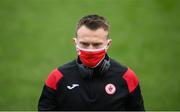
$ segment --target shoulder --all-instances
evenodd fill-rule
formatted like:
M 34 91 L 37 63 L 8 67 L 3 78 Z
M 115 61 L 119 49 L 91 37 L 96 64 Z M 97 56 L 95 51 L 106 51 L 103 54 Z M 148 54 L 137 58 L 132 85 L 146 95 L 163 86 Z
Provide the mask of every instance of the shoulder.
M 127 71 L 123 74 L 123 78 L 126 82 L 128 87 L 128 89 L 130 93 L 133 92 L 138 85 L 139 83 L 139 81 L 136 75 L 132 69 L 128 67 Z
M 59 79 L 60 81 L 63 76 L 63 74 L 56 68 L 53 70 L 52 71 L 48 76 L 48 77 L 45 82 L 45 85 L 54 90 L 58 89 L 57 88 L 56 86 L 59 81 Z
M 128 89 L 130 93 L 133 92 L 134 89 L 138 86 L 139 82 L 139 81 L 136 75 L 133 70 L 129 67 L 123 65 L 116 61 L 112 59 L 111 60 L 111 67 L 112 71 L 113 71 L 119 74 L 121 78 L 123 78 L 124 79 L 126 84 L 128 87 Z
M 128 68 L 120 63 L 111 58 L 110 61 L 110 67 L 111 71 L 115 72 L 122 76 L 127 70 Z
M 58 67 L 59 68 L 56 68 L 53 70 L 51 72 L 48 76 L 45 82 L 45 85 L 54 90 L 58 89 L 57 88 L 57 84 L 64 76 L 64 71 L 71 71 L 71 69 L 75 67 L 75 63 L 76 62 L 72 61 L 70 62 Z
M 76 60 L 72 60 L 74 61 L 71 61 L 63 65 L 58 67 L 58 70 L 62 72 L 63 74 L 63 72 L 68 73 L 66 72 L 71 72 L 76 68 L 77 68 Z

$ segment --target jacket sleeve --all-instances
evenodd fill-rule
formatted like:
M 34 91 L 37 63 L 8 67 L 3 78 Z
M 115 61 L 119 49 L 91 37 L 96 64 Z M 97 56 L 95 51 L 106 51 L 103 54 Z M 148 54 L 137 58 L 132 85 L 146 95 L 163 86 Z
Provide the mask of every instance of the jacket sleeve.
M 130 93 L 126 103 L 126 110 L 137 111 L 145 111 L 144 107 L 143 98 L 141 93 L 140 86 L 138 85 L 135 90 L 131 93 Z
M 44 85 L 41 96 L 40 97 L 38 105 L 38 111 L 51 110 L 55 110 L 56 106 L 55 95 L 55 90 L 52 89 L 45 85 Z
M 125 80 L 127 84 L 129 94 L 127 98 L 125 106 L 126 110 L 137 111 L 142 111 L 146 110 L 144 108 L 143 96 L 142 98 L 141 90 L 140 88 L 138 79 L 133 71 L 129 68 L 128 69 L 126 72 L 123 76 L 123 77 Z
M 39 100 L 38 105 L 38 111 L 47 110 L 55 110 L 56 108 L 57 103 L 56 102 L 56 98 L 57 84 L 60 80 L 62 78 L 62 74 L 61 73 L 58 69 L 54 69 L 49 75 L 46 81 L 45 80 L 45 84 L 43 88 L 42 93 Z

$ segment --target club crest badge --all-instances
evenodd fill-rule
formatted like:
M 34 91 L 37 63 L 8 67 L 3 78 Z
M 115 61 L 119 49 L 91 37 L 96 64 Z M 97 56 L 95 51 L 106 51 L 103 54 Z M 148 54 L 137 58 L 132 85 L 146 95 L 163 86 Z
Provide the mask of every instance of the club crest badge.
M 116 88 L 113 84 L 109 83 L 111 84 L 107 84 L 105 87 L 105 90 L 107 94 L 111 95 L 115 93 L 116 92 Z

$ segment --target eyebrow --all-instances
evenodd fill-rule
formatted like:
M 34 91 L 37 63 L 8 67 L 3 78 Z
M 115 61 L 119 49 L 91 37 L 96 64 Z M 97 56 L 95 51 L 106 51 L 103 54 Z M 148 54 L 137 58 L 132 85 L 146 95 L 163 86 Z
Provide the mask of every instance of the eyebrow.
M 99 45 L 104 43 L 101 42 L 95 42 L 91 44 L 95 45 Z
M 89 42 L 85 42 L 81 41 L 78 43 L 85 44 L 91 44 Z
M 101 42 L 91 42 L 93 43 L 89 42 L 80 41 L 79 43 L 84 44 L 88 44 L 99 45 L 104 43 Z

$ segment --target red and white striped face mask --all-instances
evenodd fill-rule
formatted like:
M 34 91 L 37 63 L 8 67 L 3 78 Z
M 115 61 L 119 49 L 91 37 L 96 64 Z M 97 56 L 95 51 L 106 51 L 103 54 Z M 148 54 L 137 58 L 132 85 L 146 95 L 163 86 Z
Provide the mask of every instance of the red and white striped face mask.
M 106 52 L 106 50 L 107 46 L 104 47 L 99 49 L 87 49 L 81 48 L 77 45 L 76 44 L 76 48 L 80 59 L 83 64 L 88 67 L 93 68 L 99 65 L 100 62 L 104 59 Z

